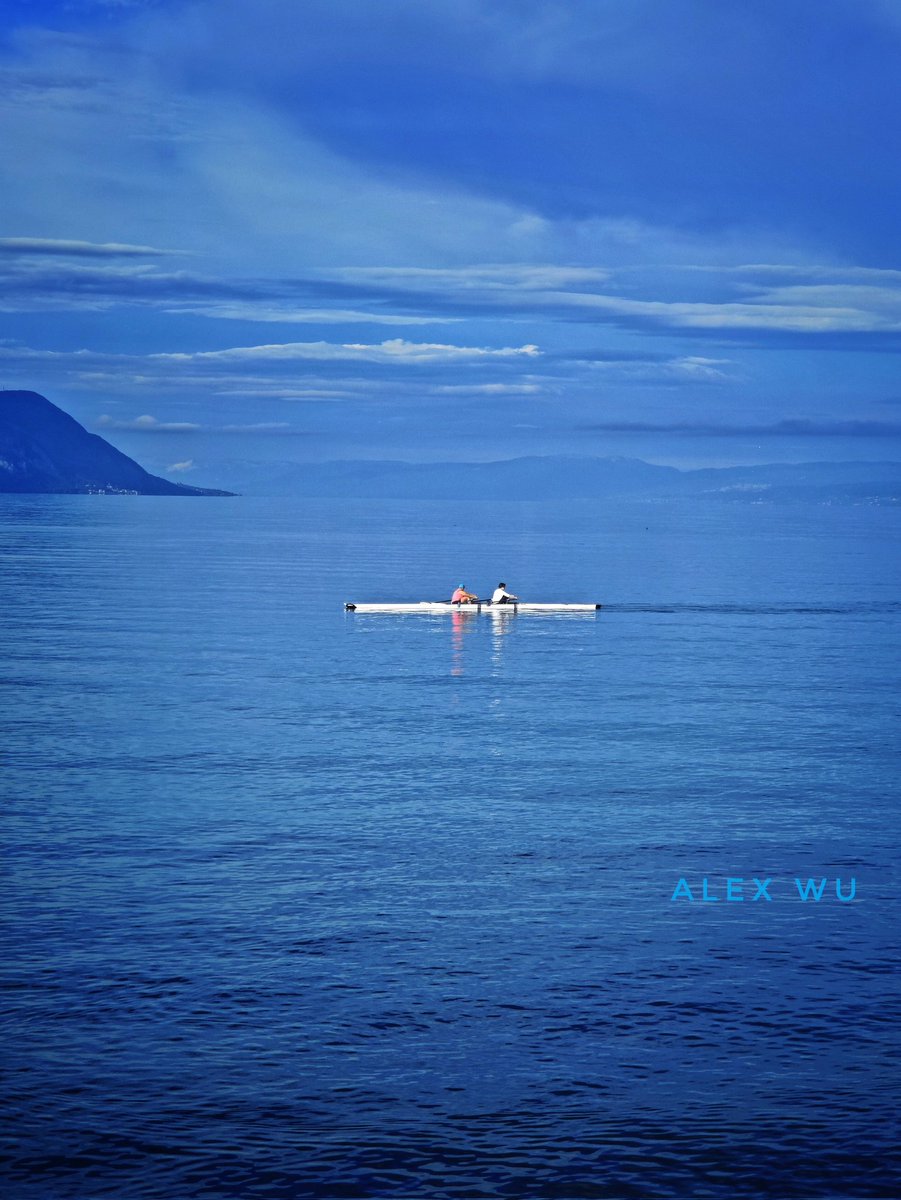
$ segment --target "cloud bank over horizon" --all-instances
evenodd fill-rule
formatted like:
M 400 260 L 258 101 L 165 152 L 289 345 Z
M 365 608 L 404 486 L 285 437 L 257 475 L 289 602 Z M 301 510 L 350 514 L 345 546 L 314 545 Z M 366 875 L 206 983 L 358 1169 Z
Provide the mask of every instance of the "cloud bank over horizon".
M 125 4 L 44 1 L 13 5 L 0 48 L 0 130 L 15 151 L 0 162 L 0 369 L 3 386 L 40 389 L 94 428 L 103 416 L 127 451 L 149 432 L 195 434 L 174 465 L 227 453 L 225 430 L 258 431 L 262 457 L 275 429 L 304 428 L 308 454 L 427 452 L 462 459 L 480 453 L 637 451 L 649 458 L 678 459 L 686 430 L 711 439 L 710 456 L 766 454 L 777 440 L 823 436 L 834 455 L 892 456 L 901 328 L 901 263 L 897 235 L 901 170 L 893 139 L 901 114 L 901 21 L 891 3 L 823 0 L 815 21 L 768 0 L 751 7 L 712 0 L 639 0 L 629 6 L 562 0 L 387 0 L 383 3 L 270 0 L 173 0 Z

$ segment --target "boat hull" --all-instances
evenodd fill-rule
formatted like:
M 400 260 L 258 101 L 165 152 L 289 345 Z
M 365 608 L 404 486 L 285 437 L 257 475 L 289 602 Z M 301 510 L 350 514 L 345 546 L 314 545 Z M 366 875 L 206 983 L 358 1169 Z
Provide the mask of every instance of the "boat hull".
M 537 613 L 594 612 L 602 608 L 600 604 L 522 602 L 492 605 L 489 601 L 466 604 L 455 604 L 447 602 L 422 601 L 406 603 L 345 603 L 344 611 L 364 614 L 377 613 L 393 613 L 398 614 L 409 613 L 432 614 L 473 613 Z

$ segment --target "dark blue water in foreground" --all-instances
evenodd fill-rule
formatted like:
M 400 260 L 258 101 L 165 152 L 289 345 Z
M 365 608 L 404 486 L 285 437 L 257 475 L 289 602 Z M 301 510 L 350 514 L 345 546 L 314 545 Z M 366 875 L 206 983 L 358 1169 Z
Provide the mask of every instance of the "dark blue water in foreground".
M 4 1026 L 7 1047 L 2 1178 L 6 1200 L 292 1198 L 775 1198 L 901 1197 L 898 1139 L 899 713 L 901 509 L 819 507 L 353 504 L 84 497 L 0 497 L 5 871 Z M 531 598 L 602 600 L 597 616 L 344 616 L 343 600 L 440 597 L 460 581 L 484 593 L 500 579 Z M 828 879 L 821 902 L 799 900 L 794 877 Z M 743 902 L 724 900 L 726 875 L 746 879 Z M 753 901 L 752 876 L 770 880 L 771 901 Z M 835 877 L 858 890 L 850 904 L 835 899 Z M 681 876 L 697 899 L 670 901 Z M 719 902 L 699 900 L 702 877 Z

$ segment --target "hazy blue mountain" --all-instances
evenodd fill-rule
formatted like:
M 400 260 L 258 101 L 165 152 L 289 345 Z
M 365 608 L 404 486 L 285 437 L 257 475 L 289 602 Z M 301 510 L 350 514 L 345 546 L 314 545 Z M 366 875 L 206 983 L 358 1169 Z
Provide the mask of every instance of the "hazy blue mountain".
M 193 487 L 154 476 L 39 394 L 25 391 L 0 391 L 0 492 L 119 493 L 154 495 L 230 495 L 237 491 L 248 494 L 309 498 L 426 499 L 449 501 L 471 498 L 570 500 L 624 496 L 654 500 L 689 497 L 718 502 L 751 503 L 799 500 L 837 504 L 901 504 L 901 462 L 823 462 L 682 470 L 628 458 L 533 456 L 489 462 L 420 463 L 352 460 L 317 463 L 236 461 L 211 463 L 205 472 L 218 489 Z
M 316 498 L 423 499 L 449 500 L 472 498 L 545 499 L 581 499 L 620 496 L 653 499 L 691 497 L 720 502 L 778 502 L 801 499 L 825 503 L 901 503 L 901 462 L 809 463 L 684 470 L 623 458 L 551 457 L 519 458 L 494 462 L 413 464 L 393 461 L 338 461 L 315 463 L 230 461 L 209 467 L 213 481 L 247 494 Z
M 864 503 L 901 504 L 901 462 L 814 462 L 793 464 L 789 463 L 723 468 L 707 468 L 684 472 L 680 492 L 724 500 L 775 502 L 793 500 L 804 500 L 826 503 Z
M 203 496 L 233 494 L 229 492 L 181 485 L 149 474 L 133 460 L 96 435 L 90 433 L 74 419 L 42 396 L 31 391 L 0 391 L 0 493 L 74 493 Z

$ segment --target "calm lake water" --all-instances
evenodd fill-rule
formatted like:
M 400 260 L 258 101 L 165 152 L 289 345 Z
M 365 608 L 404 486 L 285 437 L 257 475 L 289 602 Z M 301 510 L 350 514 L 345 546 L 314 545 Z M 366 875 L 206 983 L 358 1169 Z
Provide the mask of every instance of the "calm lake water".
M 391 1200 L 750 1198 L 825 1200 L 901 1196 L 897 1125 L 901 596 L 901 509 L 687 504 L 432 504 L 0 496 L 5 889 L 3 1025 L 8 1049 L 2 1173 L 6 1200 L 172 1200 L 229 1198 Z M 604 602 L 597 615 L 345 616 L 344 600 L 441 598 L 460 582 L 484 594 L 502 578 L 523 597 Z M 820 900 L 800 901 L 794 879 L 828 879 Z M 726 876 L 745 879 L 742 902 L 726 901 Z M 696 898 L 670 899 L 681 877 Z M 751 878 L 772 881 L 759 901 Z

